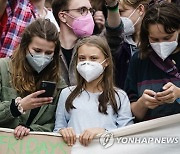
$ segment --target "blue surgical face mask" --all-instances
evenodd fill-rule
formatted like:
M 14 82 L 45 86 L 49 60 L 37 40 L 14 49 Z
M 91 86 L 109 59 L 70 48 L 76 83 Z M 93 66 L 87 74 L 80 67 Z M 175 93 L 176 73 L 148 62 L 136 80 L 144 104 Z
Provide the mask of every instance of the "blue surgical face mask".
M 53 55 L 36 54 L 34 54 L 28 53 L 26 56 L 28 62 L 35 71 L 39 73 L 53 60 Z

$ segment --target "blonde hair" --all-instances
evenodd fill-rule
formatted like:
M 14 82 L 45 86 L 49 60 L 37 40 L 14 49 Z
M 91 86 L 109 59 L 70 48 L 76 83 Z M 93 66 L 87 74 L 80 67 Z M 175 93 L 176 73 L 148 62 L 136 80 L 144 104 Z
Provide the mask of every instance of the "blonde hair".
M 146 9 L 147 8 L 150 1 L 151 0 L 119 0 L 120 5 L 125 9 L 126 8 L 125 5 L 132 6 L 130 7 L 137 8 L 141 3 L 145 8 Z

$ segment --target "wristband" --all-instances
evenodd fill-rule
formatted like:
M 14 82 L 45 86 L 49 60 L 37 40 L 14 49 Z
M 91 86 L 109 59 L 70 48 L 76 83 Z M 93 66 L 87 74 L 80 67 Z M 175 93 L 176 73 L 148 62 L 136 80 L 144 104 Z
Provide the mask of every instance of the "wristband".
M 23 109 L 23 106 L 22 108 L 20 101 L 23 99 L 21 97 L 17 97 L 15 100 L 15 105 L 16 105 L 18 110 L 21 114 L 25 114 L 26 113 Z
M 112 6 L 108 6 L 106 3 L 106 7 L 109 11 L 113 11 L 114 12 L 119 10 L 118 5 L 119 7 L 119 3 L 118 1 L 116 5 L 111 7 Z

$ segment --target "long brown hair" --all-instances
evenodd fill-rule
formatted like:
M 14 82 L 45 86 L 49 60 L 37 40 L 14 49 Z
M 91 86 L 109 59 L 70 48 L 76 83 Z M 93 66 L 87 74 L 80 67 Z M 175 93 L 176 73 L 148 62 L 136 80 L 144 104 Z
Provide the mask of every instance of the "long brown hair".
M 164 2 L 160 2 L 162 3 L 158 3 L 148 9 L 148 11 L 146 12 L 144 17 L 142 21 L 140 33 L 140 54 L 140 58 L 143 59 L 147 58 L 148 56 L 152 51 L 152 49 L 149 42 L 149 25 L 154 24 L 159 24 L 163 25 L 164 29 L 166 33 L 171 34 L 180 29 L 180 9 L 173 4 L 172 3 Z M 178 37 L 178 45 L 177 49 L 179 49 L 180 43 L 180 37 Z
M 78 54 L 78 50 L 81 46 L 86 44 L 87 45 L 94 46 L 100 49 L 104 55 L 107 60 L 108 58 L 108 63 L 109 65 L 105 68 L 102 79 L 98 84 L 102 85 L 103 89 L 103 91 L 99 96 L 98 101 L 99 99 L 99 106 L 98 108 L 99 112 L 106 114 L 107 114 L 107 105 L 109 102 L 116 114 L 118 111 L 117 102 L 115 98 L 115 94 L 117 94 L 117 93 L 114 88 L 113 75 L 113 65 L 112 58 L 111 54 L 110 49 L 107 42 L 105 38 L 101 36 L 97 36 L 93 35 L 93 36 L 88 37 L 78 41 L 75 47 L 76 54 L 74 58 L 74 59 L 77 65 Z M 77 79 L 77 85 L 75 88 L 68 97 L 66 101 L 66 109 L 68 112 L 72 109 L 74 109 L 73 102 L 73 101 L 77 96 L 81 94 L 83 88 L 85 83 L 85 79 L 76 71 Z
M 20 95 L 24 96 L 37 90 L 42 80 L 56 81 L 57 82 L 60 78 L 59 56 L 59 51 L 60 47 L 59 36 L 56 26 L 47 19 L 37 19 L 37 20 L 31 23 L 25 30 L 22 36 L 22 39 L 20 44 L 16 50 L 14 52 L 12 56 L 12 62 L 10 66 L 10 70 L 12 75 L 12 84 L 13 86 L 17 91 Z M 26 52 L 28 49 L 29 44 L 32 42 L 32 38 L 36 36 L 45 39 L 45 40 L 54 42 L 55 46 L 54 54 L 53 59 L 49 65 L 43 70 L 38 75 L 29 64 L 26 58 Z

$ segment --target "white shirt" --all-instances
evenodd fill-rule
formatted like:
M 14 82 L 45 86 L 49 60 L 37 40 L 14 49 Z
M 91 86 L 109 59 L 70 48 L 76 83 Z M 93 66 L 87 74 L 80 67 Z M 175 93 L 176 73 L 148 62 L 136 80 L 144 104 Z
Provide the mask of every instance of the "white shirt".
M 45 17 L 45 19 L 50 19 L 51 22 L 54 23 L 58 30 L 58 32 L 60 32 L 60 28 L 58 24 L 55 19 L 53 14 L 52 11 L 51 11 L 46 8 L 43 9 L 45 9 L 47 13 Z
M 130 107 L 130 103 L 128 98 L 125 92 L 119 89 L 115 90 L 118 92 L 119 98 L 116 94 L 116 100 L 118 104 L 118 108 L 120 106 L 120 109 L 118 110 L 118 114 L 114 114 L 114 112 L 111 106 L 112 105 L 108 105 L 107 110 L 108 115 L 99 112 L 98 109 L 99 102 L 98 101 L 98 97 L 100 93 L 94 93 L 88 92 L 84 90 L 80 95 L 80 96 L 76 97 L 73 102 L 73 106 L 77 109 L 73 109 L 68 113 L 66 109 L 65 108 L 65 103 L 67 98 L 71 92 L 71 91 L 76 87 L 73 86 L 63 89 L 60 95 L 56 112 L 56 118 L 54 132 L 60 132 L 58 131 L 62 128 L 72 127 L 75 130 L 76 134 L 80 134 L 85 130 L 89 128 L 96 128 L 94 127 L 104 128 L 108 130 L 116 129 L 117 128 L 131 124 L 133 124 L 133 119 Z

